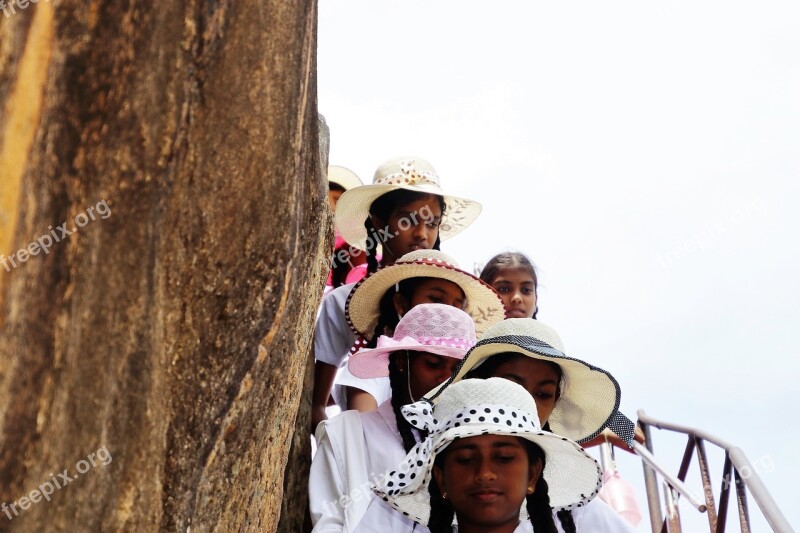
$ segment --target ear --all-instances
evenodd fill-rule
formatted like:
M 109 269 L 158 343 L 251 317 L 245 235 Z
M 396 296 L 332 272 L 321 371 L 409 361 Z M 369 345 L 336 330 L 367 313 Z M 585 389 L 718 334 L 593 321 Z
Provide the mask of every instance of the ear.
M 447 492 L 446 488 L 444 484 L 444 477 L 442 469 L 438 465 L 434 465 L 432 469 L 432 473 L 441 494 Z
M 529 467 L 529 480 L 528 485 L 535 488 L 542 473 L 542 463 L 540 459 L 537 459 L 535 463 L 531 464 Z
M 395 293 L 392 298 L 392 303 L 394 308 L 398 315 L 404 315 L 408 312 L 410 308 L 410 304 L 407 300 L 403 295 L 399 293 Z

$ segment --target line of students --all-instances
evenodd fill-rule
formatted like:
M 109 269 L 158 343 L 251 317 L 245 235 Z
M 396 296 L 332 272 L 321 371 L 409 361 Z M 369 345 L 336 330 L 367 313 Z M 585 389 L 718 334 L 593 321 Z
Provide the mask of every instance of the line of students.
M 419 158 L 396 158 L 380 166 L 371 185 L 355 187 L 342 193 L 336 206 L 336 229 L 347 243 L 364 251 L 369 275 L 357 283 L 336 287 L 323 300 L 315 331 L 315 377 L 312 413 L 318 447 L 309 478 L 309 499 L 314 531 L 427 531 L 523 531 L 627 531 L 631 528 L 605 504 L 592 498 L 599 487 L 598 466 L 574 441 L 587 442 L 609 427 L 628 440 L 633 426 L 617 412 L 621 392 L 614 378 L 603 370 L 566 355 L 556 331 L 535 320 L 537 278 L 532 263 L 520 254 L 501 254 L 488 263 L 479 278 L 459 269 L 453 260 L 438 250 L 441 241 L 465 229 L 480 213 L 479 203 L 444 194 L 432 165 Z M 335 379 L 350 392 L 336 395 L 340 406 L 352 408 L 328 420 L 325 412 Z M 527 473 L 530 496 L 518 498 L 519 472 Z

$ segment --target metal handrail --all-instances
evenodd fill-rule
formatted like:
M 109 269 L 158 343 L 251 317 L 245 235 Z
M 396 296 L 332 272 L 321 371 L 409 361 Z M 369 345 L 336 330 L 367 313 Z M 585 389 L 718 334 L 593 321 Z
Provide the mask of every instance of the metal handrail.
M 729 489 L 732 483 L 736 486 L 740 523 L 743 532 L 749 531 L 749 521 L 746 491 L 750 492 L 773 531 L 781 533 L 794 533 L 794 530 L 779 508 L 754 468 L 741 449 L 700 429 L 662 421 L 649 416 L 641 409 L 637 413 L 646 438 L 646 447 L 634 442 L 634 450 L 643 462 L 650 514 L 652 531 L 680 531 L 679 518 L 675 504 L 677 495 L 683 496 L 700 512 L 708 510 L 711 531 L 724 532 L 727 514 Z M 689 439 L 679 474 L 675 477 L 656 461 L 653 452 L 650 427 L 685 434 Z M 718 509 L 716 509 L 705 452 L 704 442 L 712 443 L 726 452 L 723 473 L 723 482 Z M 706 502 L 701 504 L 683 484 L 692 455 L 696 451 L 698 455 Z M 664 493 L 668 514 L 666 522 L 662 518 L 655 472 L 661 474 L 668 490 Z M 731 483 L 731 468 L 735 482 Z

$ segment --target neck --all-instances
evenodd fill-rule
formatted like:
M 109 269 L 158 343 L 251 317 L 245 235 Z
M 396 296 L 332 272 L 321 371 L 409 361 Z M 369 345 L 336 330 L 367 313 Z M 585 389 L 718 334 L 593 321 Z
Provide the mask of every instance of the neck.
M 515 520 L 509 523 L 492 526 L 481 524 L 466 522 L 456 513 L 458 521 L 458 533 L 513 533 L 519 524 L 519 520 Z

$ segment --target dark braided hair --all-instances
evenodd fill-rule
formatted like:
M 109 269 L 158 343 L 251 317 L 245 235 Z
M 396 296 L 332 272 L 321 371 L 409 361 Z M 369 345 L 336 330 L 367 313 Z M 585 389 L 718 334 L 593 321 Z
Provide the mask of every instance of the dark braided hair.
M 446 208 L 446 204 L 441 196 L 404 189 L 396 189 L 382 195 L 373 201 L 369 209 L 369 213 L 385 223 L 390 217 L 393 211 L 410 203 L 431 197 L 435 197 L 439 201 L 443 216 Z M 379 228 L 374 227 L 371 217 L 367 217 L 364 223 L 367 234 L 367 245 L 366 249 L 368 270 L 368 274 L 376 272 L 378 268 L 378 263 L 376 255 L 377 247 L 382 243 Z M 441 240 L 437 231 L 437 237 L 433 249 L 440 250 Z
M 443 498 L 435 478 L 432 476 L 428 487 L 430 498 L 430 516 L 428 522 L 428 528 L 431 533 L 452 533 L 453 529 L 452 524 L 455 513 L 453 508 L 449 501 Z M 444 455 L 440 453 L 435 460 L 435 464 L 441 468 L 440 459 Z
M 535 533 L 558 533 L 553 519 L 549 496 L 549 488 L 544 476 L 540 475 L 536 485 L 534 493 L 526 496 L 526 508 Z M 533 442 L 525 440 L 525 445 L 528 451 L 529 458 L 533 461 L 537 459 L 541 460 L 542 473 L 546 465 L 546 458 L 543 450 Z M 576 528 L 570 510 L 561 510 L 557 514 L 565 533 L 576 533 Z
M 496 255 L 484 266 L 479 276 L 480 279 L 490 285 L 492 285 L 494 279 L 503 268 L 521 268 L 527 270 L 533 279 L 534 285 L 534 294 L 538 295 L 538 277 L 535 266 L 531 260 L 523 254 L 518 252 L 505 252 Z M 537 300 L 537 305 L 532 316 L 536 320 L 538 312 L 538 297 Z
M 405 418 L 402 413 L 401 408 L 404 404 L 402 399 L 406 397 L 406 379 L 398 367 L 398 360 L 401 355 L 405 354 L 407 362 L 410 355 L 408 351 L 392 352 L 389 357 L 389 380 L 392 393 L 391 396 L 391 401 L 395 416 L 398 429 L 402 439 L 404 448 L 407 453 L 417 444 L 409 422 Z M 422 439 L 426 436 L 422 434 Z

